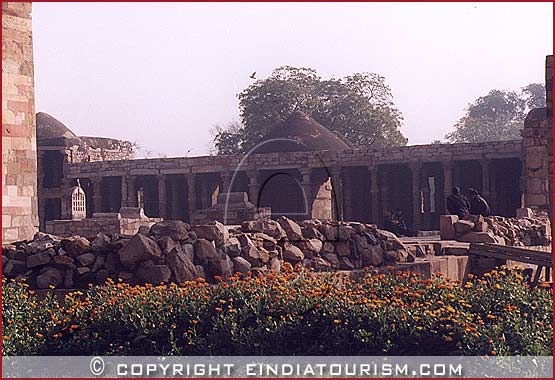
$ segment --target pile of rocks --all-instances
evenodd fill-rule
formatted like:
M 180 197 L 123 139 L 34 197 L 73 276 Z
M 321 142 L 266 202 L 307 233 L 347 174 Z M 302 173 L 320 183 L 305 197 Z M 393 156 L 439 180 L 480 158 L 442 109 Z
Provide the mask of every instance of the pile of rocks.
M 369 266 L 377 266 L 399 262 L 413 262 L 415 258 L 394 234 L 377 229 L 375 225 L 352 222 L 309 220 L 299 223 L 283 217 L 276 222 L 270 219 L 244 222 L 241 226 L 227 228 L 219 222 L 193 226 L 180 221 L 161 221 L 148 228 L 142 228 L 135 236 L 113 235 L 101 233 L 89 239 L 79 236 L 64 238 L 38 232 L 33 240 L 2 246 L 3 275 L 7 278 L 24 279 L 33 287 L 44 289 L 53 286 L 57 288 L 84 288 L 91 284 L 102 284 L 109 278 L 119 278 L 132 284 L 181 282 L 201 277 L 212 281 L 218 276 L 225 278 L 237 272 L 263 273 L 270 270 L 280 271 L 285 262 L 310 268 L 318 271 L 339 270 L 352 270 Z
M 546 246 L 551 244 L 551 229 L 549 217 L 546 213 L 541 212 L 525 217 L 513 218 L 509 218 L 498 216 L 485 217 L 479 216 L 471 216 L 465 220 L 461 220 L 455 215 L 444 215 L 440 217 L 440 232 L 442 240 L 455 240 L 464 242 L 492 243 L 496 244 L 516 246 Z

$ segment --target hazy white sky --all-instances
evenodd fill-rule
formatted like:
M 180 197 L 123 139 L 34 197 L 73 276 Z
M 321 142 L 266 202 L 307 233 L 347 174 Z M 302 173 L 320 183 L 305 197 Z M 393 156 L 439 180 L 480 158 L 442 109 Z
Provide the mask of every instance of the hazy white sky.
M 544 59 L 553 49 L 553 3 L 468 3 L 464 4 L 352 3 L 177 3 L 90 3 L 34 3 L 33 22 L 37 111 L 47 112 L 62 121 L 78 135 L 106 136 L 134 141 L 152 151 L 170 156 L 207 154 L 211 141 L 210 129 L 215 125 L 239 119 L 237 94 L 253 82 L 248 76 L 255 70 L 258 77 L 267 77 L 274 68 L 283 65 L 312 67 L 324 77 L 345 75 L 356 72 L 374 72 L 383 75 L 392 89 L 395 103 L 405 116 L 402 131 L 412 145 L 443 138 L 461 116 L 468 103 L 492 89 L 517 89 L 531 82 L 544 82 Z

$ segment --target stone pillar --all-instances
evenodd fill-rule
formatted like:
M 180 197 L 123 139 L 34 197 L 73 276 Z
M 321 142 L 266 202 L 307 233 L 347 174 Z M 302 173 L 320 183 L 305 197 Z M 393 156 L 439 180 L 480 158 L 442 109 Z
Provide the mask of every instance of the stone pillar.
M 312 218 L 312 208 L 314 199 L 313 195 L 311 179 L 311 168 L 301 168 L 300 171 L 302 178 L 302 186 L 304 194 L 306 200 L 306 204 L 307 218 L 310 219 Z
M 258 203 L 259 189 L 258 178 L 257 176 L 258 172 L 256 171 L 249 171 L 248 170 L 247 175 L 249 179 L 248 190 L 249 201 L 255 205 L 257 207 L 259 207 Z
M 412 194 L 413 224 L 412 229 L 415 234 L 420 230 L 421 226 L 422 207 L 421 190 L 421 177 L 422 165 L 419 163 L 408 164 L 411 171 L 412 183 Z
M 158 203 L 159 217 L 163 218 L 167 218 L 167 211 L 166 188 L 166 176 L 162 174 L 161 174 L 157 176 L 158 184 Z
M 487 201 L 489 202 L 490 196 L 490 168 L 491 160 L 489 159 L 482 159 L 480 161 L 482 172 L 482 194 Z
M 380 220 L 382 220 L 384 215 L 385 210 L 389 209 L 390 207 L 389 186 L 389 182 L 387 176 L 387 171 L 383 171 L 379 177 L 378 182 L 380 185 L 380 197 L 382 205 L 381 209 L 380 210 Z
M 225 193 L 229 192 L 230 188 L 231 173 L 230 173 L 227 171 L 220 173 L 221 181 L 221 188 L 220 193 Z
M 371 184 L 370 182 L 371 202 L 371 213 L 372 223 L 379 224 L 380 219 L 379 196 L 378 170 L 377 166 L 369 166 L 368 169 L 370 176 Z
M 138 207 L 138 199 L 136 191 L 136 177 L 131 175 L 127 175 L 126 178 L 127 183 L 126 187 L 127 191 L 126 201 L 127 207 Z
M 349 170 L 343 170 L 342 183 L 343 205 L 343 218 L 346 220 L 353 220 L 352 192 L 352 172 Z
M 172 219 L 176 220 L 180 217 L 178 209 L 179 210 L 180 209 L 179 204 L 179 181 L 180 177 L 176 176 L 175 175 L 173 179 L 172 179 L 170 188 L 171 192 L 171 196 L 170 211 L 169 215 Z
M 421 172 L 421 177 L 420 186 L 422 194 L 422 198 L 423 206 L 422 204 L 423 212 L 421 223 L 421 228 L 425 229 L 429 229 L 432 223 L 431 220 L 431 211 L 430 190 L 429 185 L 428 176 L 423 169 Z
M 187 185 L 187 196 L 188 206 L 189 216 L 189 220 L 190 222 L 194 211 L 196 210 L 196 202 L 195 179 L 195 174 L 193 173 L 189 173 L 186 175 Z
M 444 204 L 446 205 L 446 198 L 451 194 L 453 186 L 453 181 L 452 183 L 453 175 L 453 166 L 454 166 L 452 161 L 444 161 L 442 163 L 444 180 L 443 195 Z M 449 213 L 445 208 L 445 213 L 449 215 Z
M 343 207 L 343 194 L 341 174 L 341 167 L 331 168 L 331 173 L 332 186 L 333 192 L 332 192 L 334 199 L 336 207 L 331 210 L 335 213 L 334 217 L 338 220 L 344 220 Z
M 93 177 L 95 178 L 91 178 L 91 180 L 93 184 L 93 206 L 94 212 L 98 212 L 98 213 L 102 212 L 102 177 Z
M 32 4 L 21 2 L 2 2 L 2 143 L 2 242 L 7 243 L 20 240 L 32 239 L 39 226 L 37 191 L 37 156 L 34 95 L 34 77 L 31 12 Z
M 121 197 L 120 208 L 123 207 L 127 207 L 128 205 L 127 198 L 128 194 L 127 183 L 127 178 L 124 174 L 122 177 L 121 175 Z

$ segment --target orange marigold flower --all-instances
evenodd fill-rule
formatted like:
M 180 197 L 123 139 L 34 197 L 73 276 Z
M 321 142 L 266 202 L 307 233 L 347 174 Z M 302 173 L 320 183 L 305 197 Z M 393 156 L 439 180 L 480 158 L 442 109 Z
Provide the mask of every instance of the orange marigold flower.
M 336 326 L 337 325 L 341 323 L 342 322 L 338 319 L 334 319 L 333 322 Z
M 43 334 L 39 333 L 36 333 L 36 336 L 39 338 L 43 338 Z
M 222 308 L 218 307 L 217 308 L 216 306 L 215 311 L 219 313 L 220 312 L 222 311 Z

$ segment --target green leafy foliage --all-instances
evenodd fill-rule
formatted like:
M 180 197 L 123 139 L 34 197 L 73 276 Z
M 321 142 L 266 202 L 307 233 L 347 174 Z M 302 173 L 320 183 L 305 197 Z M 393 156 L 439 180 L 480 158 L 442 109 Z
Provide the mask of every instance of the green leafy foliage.
M 488 94 L 479 98 L 468 106 L 465 114 L 455 125 L 455 130 L 446 135 L 446 139 L 453 143 L 474 142 L 497 141 L 520 139 L 520 131 L 523 127 L 524 120 L 528 112 L 534 108 L 545 107 L 545 86 L 541 84 L 531 84 L 522 88 L 520 92 L 510 91 L 491 90 Z
M 286 267 L 285 273 L 271 273 L 254 277 L 236 275 L 230 279 L 211 285 L 200 279 L 179 285 L 137 286 L 112 282 L 68 295 L 62 306 L 51 297 L 39 300 L 24 287 L 15 283 L 3 283 L 3 355 L 104 355 L 113 354 L 136 355 L 448 355 L 552 355 L 552 294 L 548 284 L 542 283 L 539 288 L 529 288 L 519 270 L 499 269 L 487 274 L 482 278 L 472 278 L 462 283 L 450 281 L 438 274 L 431 280 L 421 279 L 409 272 L 393 273 L 392 268 L 385 274 L 370 269 L 362 278 L 354 280 L 336 275 L 324 276 Z
M 358 73 L 338 79 L 322 79 L 314 69 L 284 66 L 275 69 L 268 78 L 257 81 L 239 94 L 240 115 L 242 123 L 231 123 L 226 127 L 217 126 L 215 130 L 214 145 L 218 154 L 228 154 L 245 153 L 262 140 L 268 131 L 280 124 L 294 111 L 301 111 L 309 115 L 353 146 L 361 148 L 372 146 L 393 146 L 406 145 L 407 140 L 399 131 L 402 121 L 401 112 L 394 106 L 392 94 L 383 77 L 373 73 Z

